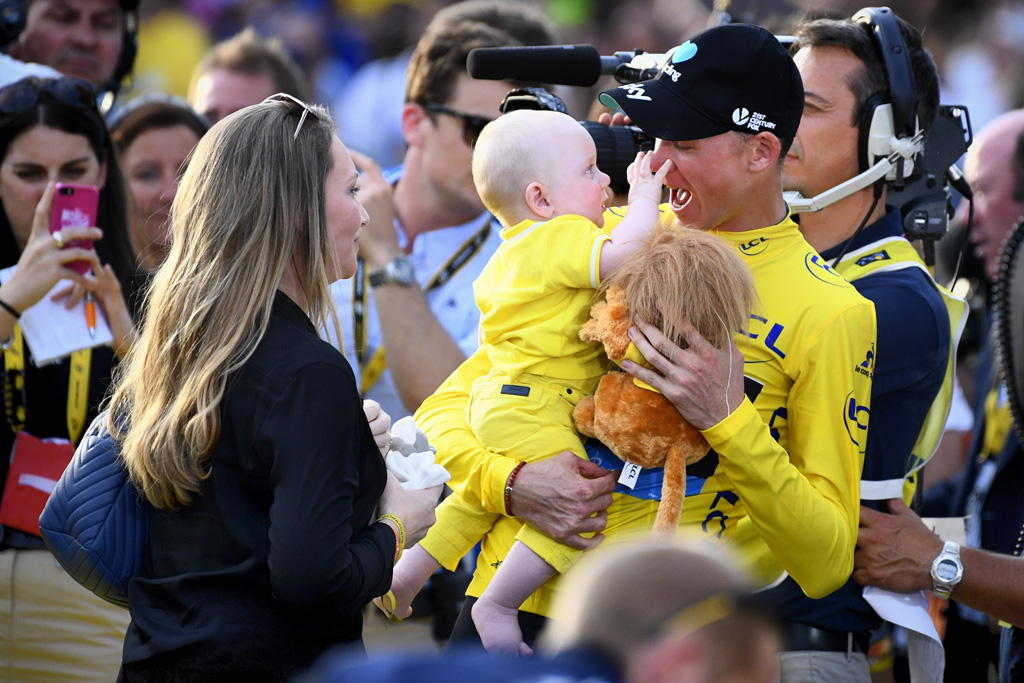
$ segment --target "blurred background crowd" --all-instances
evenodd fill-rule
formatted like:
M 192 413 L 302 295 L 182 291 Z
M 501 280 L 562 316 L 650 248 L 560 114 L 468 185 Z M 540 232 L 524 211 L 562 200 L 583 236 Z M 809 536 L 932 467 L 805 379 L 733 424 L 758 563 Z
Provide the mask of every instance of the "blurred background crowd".
M 156 90 L 186 97 L 193 71 L 211 45 L 251 26 L 260 36 L 279 38 L 309 81 L 313 99 L 329 105 L 347 144 L 375 156 L 384 167 L 401 159 L 401 137 L 388 139 L 381 121 L 399 121 L 406 65 L 415 42 L 438 9 L 454 3 L 450 0 L 150 0 L 140 3 L 139 52 L 128 97 Z M 942 101 L 967 105 L 975 131 L 997 114 L 1024 104 L 1024 3 L 1011 0 L 894 0 L 885 4 L 923 31 L 925 43 L 934 56 L 942 79 Z M 541 9 L 556 25 L 565 44 L 594 44 L 604 54 L 637 49 L 663 53 L 711 23 L 721 22 L 725 13 L 735 22 L 756 23 L 784 34 L 794 18 L 810 13 L 849 16 L 865 3 L 842 0 L 738 0 L 525 0 Z M 583 118 L 591 100 L 587 91 L 568 96 L 571 112 Z M 594 94 L 607 84 L 594 85 Z

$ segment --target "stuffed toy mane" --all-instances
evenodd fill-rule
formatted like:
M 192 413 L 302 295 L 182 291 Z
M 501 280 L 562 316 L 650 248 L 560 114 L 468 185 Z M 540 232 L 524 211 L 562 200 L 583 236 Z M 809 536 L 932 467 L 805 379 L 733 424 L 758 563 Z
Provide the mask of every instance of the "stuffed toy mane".
M 635 315 L 658 327 L 669 339 L 684 349 L 687 345 L 679 330 L 682 321 L 689 321 L 701 335 L 717 348 L 726 347 L 735 331 L 744 330 L 757 299 L 752 274 L 731 245 L 715 235 L 686 227 L 659 225 L 646 242 L 601 285 L 606 298 L 592 306 L 591 317 L 579 332 L 583 340 L 603 343 L 608 357 L 619 364 L 624 357 L 651 368 L 628 339 L 628 331 Z M 603 376 L 594 395 L 581 400 L 574 410 L 574 420 L 580 433 L 598 438 L 621 459 L 647 468 L 664 467 L 662 495 L 652 535 L 674 535 L 680 519 L 686 483 L 686 466 L 704 458 L 710 447 L 700 432 L 686 421 L 664 395 L 625 372 L 613 371 Z M 735 376 L 742 382 L 742 368 L 738 368 Z

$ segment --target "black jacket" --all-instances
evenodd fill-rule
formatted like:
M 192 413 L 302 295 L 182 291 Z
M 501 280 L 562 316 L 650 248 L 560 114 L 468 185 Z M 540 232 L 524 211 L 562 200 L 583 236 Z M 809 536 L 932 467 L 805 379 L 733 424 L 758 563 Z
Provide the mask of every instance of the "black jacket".
M 304 670 L 330 646 L 342 643 L 361 645 L 361 608 L 390 587 L 396 540 L 389 526 L 374 522 L 374 512 L 386 483 L 386 470 L 367 423 L 351 369 L 337 350 L 319 338 L 307 316 L 287 297 L 278 292 L 268 329 L 253 356 L 231 378 L 221 405 L 222 427 L 213 455 L 211 472 L 192 504 L 177 511 L 154 510 L 143 574 L 128 586 L 132 622 L 126 636 L 122 674 L 124 681 L 284 681 Z

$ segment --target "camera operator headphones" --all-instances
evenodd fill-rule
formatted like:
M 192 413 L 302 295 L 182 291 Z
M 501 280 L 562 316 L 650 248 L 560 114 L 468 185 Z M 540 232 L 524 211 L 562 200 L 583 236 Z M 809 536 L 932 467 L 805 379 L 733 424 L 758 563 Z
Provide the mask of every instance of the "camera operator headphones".
M 138 49 L 137 35 L 138 31 L 138 0 L 119 0 L 123 17 L 122 46 L 111 80 L 103 85 L 103 90 L 116 93 L 124 77 L 131 73 Z M 24 29 L 27 18 L 29 0 L 0 0 L 0 47 L 5 46 L 17 39 Z
M 125 77 L 131 74 L 138 49 L 138 8 L 139 0 L 119 0 L 123 13 L 122 47 L 111 80 L 104 86 L 104 90 L 116 93 Z
M 871 96 L 865 104 L 859 125 L 860 137 L 859 145 L 860 171 L 864 171 L 894 151 L 899 151 L 899 159 L 885 179 L 900 185 L 914 174 L 915 158 L 923 146 L 921 140 L 913 141 L 920 133 L 916 111 L 917 103 L 917 91 L 910 56 L 895 15 L 888 6 L 861 9 L 851 18 L 867 27 L 877 44 L 886 71 L 888 90 Z M 892 143 L 893 137 L 899 140 L 894 150 Z
M 5 46 L 14 40 L 24 30 L 27 13 L 26 0 L 0 0 L 0 47 Z

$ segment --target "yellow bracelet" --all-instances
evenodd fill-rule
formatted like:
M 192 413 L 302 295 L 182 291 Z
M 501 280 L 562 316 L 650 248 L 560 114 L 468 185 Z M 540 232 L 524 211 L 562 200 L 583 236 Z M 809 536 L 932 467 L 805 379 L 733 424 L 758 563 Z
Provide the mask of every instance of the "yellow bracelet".
M 387 513 L 380 516 L 377 521 L 380 522 L 386 519 L 393 521 L 396 525 L 398 534 L 397 541 L 397 549 L 395 557 L 396 564 L 405 548 L 406 540 L 406 536 L 403 523 L 401 521 L 394 513 Z

